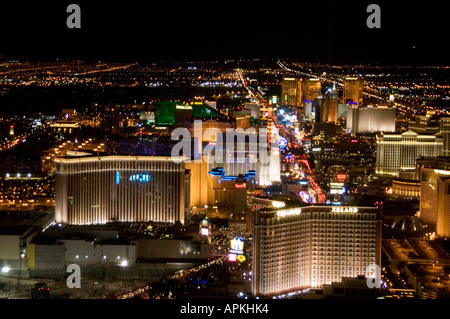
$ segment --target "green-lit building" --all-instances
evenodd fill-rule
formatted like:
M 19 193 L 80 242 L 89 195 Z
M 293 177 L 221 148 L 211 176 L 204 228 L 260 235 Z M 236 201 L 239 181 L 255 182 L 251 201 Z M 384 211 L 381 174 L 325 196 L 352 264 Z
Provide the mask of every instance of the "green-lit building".
M 159 101 L 155 103 L 155 122 L 156 126 L 167 126 L 184 127 L 186 119 L 191 116 L 198 118 L 203 118 L 214 117 L 225 118 L 225 116 L 221 114 L 214 109 L 202 102 L 192 102 L 188 104 L 178 101 Z

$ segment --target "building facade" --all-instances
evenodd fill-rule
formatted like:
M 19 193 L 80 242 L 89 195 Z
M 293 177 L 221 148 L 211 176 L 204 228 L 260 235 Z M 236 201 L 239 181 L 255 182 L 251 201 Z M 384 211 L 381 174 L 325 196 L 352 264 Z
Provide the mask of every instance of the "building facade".
M 372 264 L 380 265 L 381 259 L 381 234 L 382 226 L 380 209 L 374 207 L 314 206 L 271 211 L 256 211 L 253 218 L 253 269 L 252 292 L 254 296 L 272 296 L 296 291 L 307 288 L 318 288 L 325 284 L 341 281 L 342 277 L 356 277 L 360 275 L 368 275 L 368 266 Z
M 374 107 L 370 106 L 366 107 L 357 107 L 359 105 L 349 104 L 347 106 L 347 117 L 346 128 L 353 134 L 367 132 L 395 132 L 395 118 L 396 108 L 385 106 L 380 106 Z
M 304 79 L 303 87 L 304 85 L 303 99 L 306 101 L 315 101 L 318 97 L 321 91 L 322 85 L 320 79 L 316 78 L 310 78 L 308 79 Z
M 289 105 L 298 107 L 302 106 L 302 78 L 283 78 L 281 85 L 281 102 L 280 100 L 281 105 Z
M 436 236 L 449 237 L 450 235 L 450 164 L 447 158 L 442 160 L 437 160 L 435 165 L 429 162 L 425 164 L 432 164 L 424 166 L 425 161 L 418 166 L 419 171 L 420 185 L 420 218 L 426 222 L 436 225 Z
M 420 199 L 420 182 L 415 180 L 394 179 L 392 182 L 392 187 L 389 193 L 393 198 L 403 200 L 416 200 Z
M 420 135 L 412 131 L 408 131 L 401 134 L 386 134 L 377 136 L 376 148 L 376 174 L 385 174 L 398 176 L 400 170 L 416 170 L 416 159 L 420 157 L 437 157 L 442 154 L 443 140 L 433 135 Z
M 189 205 L 190 174 L 185 169 L 184 162 L 177 163 L 170 157 L 146 156 L 100 156 L 96 157 L 68 158 L 56 158 L 55 217 L 57 223 L 78 225 L 91 224 L 100 224 L 112 221 L 122 221 L 131 222 L 136 221 L 175 222 L 179 221 L 184 223 Z
M 442 137 L 443 141 L 443 149 L 442 156 L 446 156 L 446 157 L 450 156 L 450 117 L 444 117 L 446 118 L 442 118 L 439 120 L 439 124 L 440 136 Z
M 349 77 L 344 79 L 343 92 L 343 101 L 341 102 L 346 103 L 351 102 L 354 104 L 362 105 L 363 101 L 363 86 L 364 82 L 363 79 L 358 78 L 354 77 Z

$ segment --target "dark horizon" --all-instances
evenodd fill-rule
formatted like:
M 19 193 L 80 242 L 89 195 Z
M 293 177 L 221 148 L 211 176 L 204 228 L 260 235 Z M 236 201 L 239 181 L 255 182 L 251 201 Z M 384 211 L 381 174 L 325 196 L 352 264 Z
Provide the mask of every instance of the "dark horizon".
M 135 1 L 128 1 L 122 4 L 99 1 L 57 1 L 52 0 L 37 3 L 20 1 L 0 4 L 0 25 L 2 29 L 0 37 L 0 53 L 5 58 L 24 60 L 43 60 L 68 59 L 122 61 L 187 60 L 211 60 L 231 58 L 286 58 L 297 61 L 336 65 L 344 64 L 401 65 L 450 65 L 446 44 L 450 36 L 450 22 L 446 16 L 450 11 L 450 3 L 433 1 L 418 4 L 407 1 L 346 1 L 328 0 L 305 4 L 288 1 L 257 5 L 250 3 L 229 2 L 216 5 L 197 3 L 155 3 L 149 7 Z M 72 2 L 81 6 L 81 29 L 68 29 L 66 25 L 66 8 Z M 381 29 L 369 29 L 366 25 L 367 14 L 366 9 L 369 3 L 378 3 L 381 8 Z

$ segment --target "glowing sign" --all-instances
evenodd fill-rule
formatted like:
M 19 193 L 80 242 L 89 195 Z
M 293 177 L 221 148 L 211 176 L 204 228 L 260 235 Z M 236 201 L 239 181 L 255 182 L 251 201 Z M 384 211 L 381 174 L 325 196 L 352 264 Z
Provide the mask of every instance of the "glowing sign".
M 345 180 L 347 176 L 346 174 L 337 174 L 336 177 L 338 180 Z
M 245 255 L 238 255 L 237 257 L 237 261 L 241 262 L 245 262 L 246 260 L 246 259 Z
M 209 227 L 209 221 L 206 219 L 205 219 L 201 221 L 201 227 L 205 228 Z
M 286 210 L 278 211 L 277 213 L 277 217 L 285 217 L 299 215 L 301 213 L 301 209 L 299 208 L 295 209 Z
M 277 201 L 272 201 L 272 207 L 277 208 L 281 208 L 285 206 L 285 202 Z
M 344 185 L 344 183 L 335 182 L 331 182 L 330 184 L 330 188 L 342 188 Z
M 358 212 L 358 208 L 354 207 L 333 207 L 332 210 L 333 213 L 356 213 Z
M 277 104 L 277 99 L 278 101 L 277 96 L 272 96 L 272 102 L 273 104 Z
M 208 236 L 209 234 L 209 229 L 207 228 L 201 228 L 201 235 Z
M 116 172 L 116 184 L 119 184 L 120 180 L 120 173 L 118 172 Z
M 179 109 L 192 110 L 192 106 L 186 105 L 176 105 L 176 109 Z
M 245 183 L 237 184 L 236 182 L 235 187 L 235 188 L 239 188 L 244 189 L 246 188 L 246 184 Z
M 278 140 L 278 144 L 280 148 L 281 149 L 285 149 L 288 143 L 286 138 L 282 137 L 281 136 Z
M 231 244 L 231 248 L 229 251 L 230 253 L 235 254 L 243 254 L 244 248 L 244 243 L 243 238 L 239 237 L 235 237 L 237 238 L 233 238 L 230 242 Z
M 129 181 L 149 182 L 151 179 L 149 174 L 134 174 L 129 177 Z
M 236 262 L 237 260 L 237 255 L 235 254 L 230 253 L 229 255 L 228 253 L 228 261 L 231 262 Z

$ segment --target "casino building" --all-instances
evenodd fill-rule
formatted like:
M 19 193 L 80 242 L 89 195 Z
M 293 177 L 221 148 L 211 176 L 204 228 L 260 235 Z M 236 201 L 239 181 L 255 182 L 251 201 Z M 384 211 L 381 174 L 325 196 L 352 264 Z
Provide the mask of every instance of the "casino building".
M 189 207 L 190 171 L 185 169 L 184 162 L 176 163 L 172 157 L 146 156 L 86 156 L 88 157 L 61 158 L 55 159 L 56 165 L 55 175 L 56 179 L 55 218 L 57 223 L 77 225 L 96 224 L 101 224 L 111 221 L 121 221 L 125 222 L 142 221 L 168 222 L 173 223 L 178 221 L 184 224 Z
M 437 157 L 442 155 L 443 145 L 443 139 L 434 135 L 420 135 L 410 130 L 399 134 L 384 134 L 377 136 L 376 147 L 376 174 L 386 174 L 398 176 L 400 171 L 411 171 L 416 169 L 416 159 L 420 157 Z
M 362 107 L 356 104 L 347 104 L 347 116 L 346 127 L 352 134 L 370 132 L 395 132 L 395 120 L 396 108 L 388 106 L 370 106 Z
M 334 282 L 341 282 L 342 277 L 356 277 L 360 275 L 371 276 L 367 267 L 371 264 L 381 265 L 381 236 L 382 228 L 381 211 L 375 207 L 315 206 L 297 208 L 255 212 L 253 219 L 253 266 L 252 295 L 266 297 L 288 293 L 308 288 L 318 288 L 325 284 L 330 284 Z

